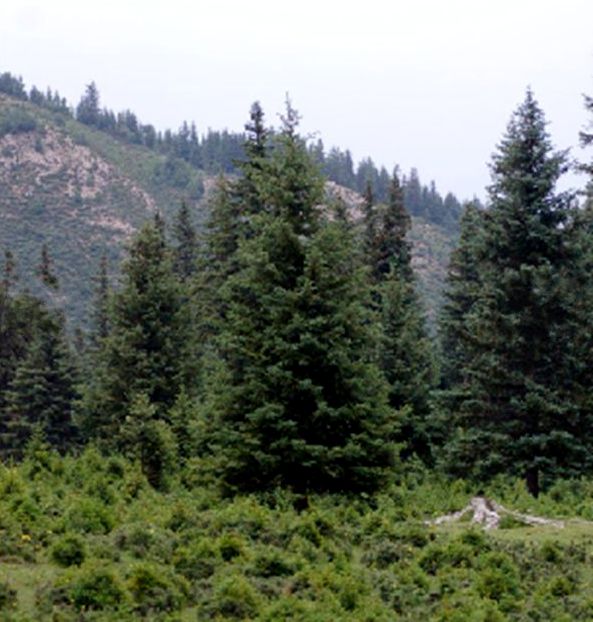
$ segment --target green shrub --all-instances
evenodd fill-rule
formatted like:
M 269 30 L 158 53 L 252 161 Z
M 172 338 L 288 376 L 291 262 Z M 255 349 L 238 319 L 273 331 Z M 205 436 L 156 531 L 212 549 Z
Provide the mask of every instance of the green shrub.
M 174 539 L 172 534 L 147 523 L 137 523 L 123 526 L 116 531 L 113 535 L 113 540 L 116 547 L 120 550 L 128 552 L 136 558 L 141 559 L 151 559 L 168 563 L 171 559 L 175 543 Z
M 560 547 L 557 543 L 553 541 L 547 540 L 542 545 L 540 550 L 540 554 L 544 561 L 555 564 L 560 562 L 562 557 L 562 551 Z
M 249 571 L 252 575 L 265 578 L 276 577 L 291 576 L 299 569 L 297 564 L 293 558 L 289 557 L 287 552 L 268 548 L 259 551 L 254 558 Z
M 203 606 L 203 612 L 207 619 L 215 619 L 219 617 L 235 620 L 245 620 L 256 616 L 260 605 L 260 598 L 257 592 L 248 580 L 240 575 L 225 576 L 215 583 L 212 596 Z
M 74 571 L 70 571 L 55 583 L 57 587 L 65 591 L 68 599 L 77 610 L 92 609 L 100 610 L 117 607 L 126 601 L 126 595 L 125 590 L 120 580 L 111 568 L 95 563 L 89 563 Z
M 189 580 L 197 580 L 206 579 L 213 575 L 217 566 L 222 563 L 222 559 L 219 548 L 208 538 L 203 538 L 187 546 L 181 547 L 176 551 L 173 557 L 173 564 L 176 570 Z
M 576 589 L 575 583 L 569 577 L 563 576 L 558 576 L 550 580 L 547 588 L 550 594 L 556 598 L 562 598 L 570 595 L 574 593 Z
M 415 524 L 405 525 L 400 527 L 396 530 L 394 535 L 396 539 L 417 548 L 423 548 L 431 541 L 434 539 L 434 534 L 426 526 Z
M 516 599 L 520 594 L 520 579 L 518 569 L 506 553 L 499 552 L 493 552 L 482 556 L 480 560 L 481 569 L 478 579 L 478 591 L 481 596 L 496 601 L 500 601 L 504 598 L 509 599 Z
M 499 526 L 500 529 L 513 529 L 525 527 L 525 524 L 516 518 L 511 515 L 503 515 L 500 521 Z
M 72 504 L 66 513 L 64 521 L 65 523 L 65 531 L 74 531 L 84 533 L 102 534 L 109 533 L 115 524 L 115 520 L 112 511 L 104 504 L 95 498 L 87 497 L 83 497 Z
M 246 546 L 244 539 L 240 535 L 230 532 L 232 533 L 224 533 L 217 541 L 219 551 L 222 558 L 226 562 L 230 561 L 244 553 Z
M 464 531 L 458 539 L 463 543 L 471 547 L 477 554 L 491 551 L 491 546 L 490 542 L 482 530 L 471 528 Z
M 22 107 L 11 107 L 0 112 L 0 137 L 10 134 L 24 133 L 34 131 L 37 127 L 36 119 Z
M 126 585 L 134 601 L 135 609 L 143 615 L 153 611 L 175 611 L 180 609 L 188 599 L 189 586 L 182 578 L 172 575 L 159 565 L 144 562 L 134 566 L 127 576 Z
M 56 541 L 50 551 L 50 557 L 55 563 L 63 567 L 75 566 L 80 566 L 84 561 L 86 557 L 86 548 L 84 540 L 80 536 L 73 534 L 67 534 Z
M 439 609 L 438 615 L 433 618 L 434 622 L 507 622 L 507 618 L 498 608 L 496 604 L 491 601 L 486 601 L 470 596 L 466 596 L 462 598 L 459 597 L 448 600 Z
M 4 465 L 0 465 L 0 495 L 4 498 L 11 495 L 22 493 L 25 489 L 25 482 L 19 470 L 13 467 L 5 467 Z

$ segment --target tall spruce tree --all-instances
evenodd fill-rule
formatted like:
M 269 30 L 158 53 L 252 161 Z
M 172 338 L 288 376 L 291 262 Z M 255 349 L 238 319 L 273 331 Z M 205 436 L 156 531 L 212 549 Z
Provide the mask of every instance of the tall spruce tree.
M 18 456 L 32 436 L 34 429 L 40 429 L 46 440 L 52 447 L 64 451 L 72 447 L 78 439 L 72 415 L 74 399 L 78 396 L 75 388 L 77 379 L 72 355 L 68 348 L 62 314 L 53 310 L 41 309 L 35 325 L 33 338 L 28 346 L 27 353 L 19 363 L 7 390 L 4 414 L 8 443 L 11 453 Z
M 270 131 L 265 127 L 265 116 L 260 104 L 257 100 L 251 105 L 249 122 L 245 125 L 246 137 L 243 148 L 245 158 L 236 163 L 240 173 L 240 177 L 232 186 L 232 194 L 234 202 L 238 205 L 244 220 L 244 224 L 248 223 L 251 217 L 260 213 L 263 209 L 262 198 L 258 186 L 269 150 Z
M 194 292 L 193 301 L 198 313 L 198 341 L 197 348 L 203 353 L 205 344 L 218 330 L 218 326 L 225 314 L 225 305 L 220 296 L 220 289 L 225 280 L 238 269 L 236 254 L 240 241 L 250 235 L 253 219 L 264 210 L 263 200 L 258 186 L 269 151 L 270 131 L 265 127 L 264 113 L 259 102 L 254 102 L 250 110 L 249 121 L 245 126 L 246 136 L 243 148 L 245 158 L 235 163 L 241 175 L 237 179 L 232 181 L 220 176 L 209 202 L 209 213 L 202 242 L 199 253 L 198 272 L 194 281 Z
M 98 126 L 100 121 L 101 114 L 99 92 L 94 81 L 85 86 L 85 92 L 76 108 L 76 119 L 82 123 L 89 125 Z
M 322 200 L 322 182 L 297 131 L 298 115 L 289 107 L 272 156 L 264 160 L 254 186 L 265 210 L 253 218 L 251 235 L 239 241 L 236 272 L 228 277 L 221 292 L 227 309 L 216 344 L 220 363 L 209 379 L 209 396 L 216 450 L 224 478 L 229 485 L 255 490 L 283 484 L 297 490 L 330 490 L 375 489 L 384 481 L 394 454 L 392 441 L 395 425 L 387 401 L 385 384 L 373 359 L 376 350 L 368 309 L 369 291 L 348 230 L 341 222 L 321 224 L 318 207 Z
M 180 321 L 181 300 L 178 282 L 173 273 L 171 254 L 165 242 L 162 228 L 156 221 L 145 225 L 131 243 L 128 257 L 122 266 L 123 278 L 121 289 L 114 294 L 109 317 L 111 329 L 96 356 L 94 376 L 86 388 L 82 406 L 81 419 L 86 436 L 97 439 L 108 446 L 116 447 L 121 444 L 123 426 L 133 404 L 144 398 L 153 408 L 156 417 L 163 419 L 180 391 L 182 358 L 180 354 L 185 338 L 184 329 Z
M 434 375 L 433 362 L 430 342 L 425 330 L 423 314 L 416 290 L 416 285 L 411 263 L 411 245 L 407 238 L 411 220 L 404 206 L 404 193 L 395 170 L 390 185 L 388 203 L 377 207 L 374 218 L 373 235 L 368 244 L 371 273 L 381 328 L 380 355 L 380 365 L 389 387 L 389 404 L 402 413 L 401 427 L 397 439 L 405 445 L 402 457 L 414 453 L 426 460 L 430 460 L 429 421 L 430 412 L 429 397 Z
M 461 378 L 454 378 L 466 393 L 457 418 L 458 429 L 450 446 L 452 462 L 456 470 L 483 478 L 502 472 L 523 475 L 530 493 L 537 496 L 541 482 L 563 474 L 576 474 L 592 464 L 587 431 L 591 426 L 573 398 L 578 391 L 575 370 L 579 365 L 576 355 L 573 325 L 575 310 L 575 245 L 571 244 L 569 234 L 572 217 L 570 195 L 555 192 L 555 184 L 567 167 L 565 153 L 555 152 L 551 145 L 543 113 L 529 90 L 525 100 L 515 113 L 493 159 L 489 208 L 482 218 L 482 248 L 479 254 L 478 275 L 466 279 L 471 308 L 460 311 L 461 330 L 451 332 L 455 341 L 451 353 L 462 365 Z
M 57 311 L 48 309 L 44 302 L 28 293 L 15 293 L 16 267 L 12 254 L 6 251 L 3 277 L 0 286 L 0 454 L 4 457 L 19 456 L 34 427 L 44 430 L 54 446 L 64 449 L 73 442 L 73 428 L 71 418 L 72 400 L 74 396 L 74 365 L 66 341 L 63 318 Z M 40 269 L 40 277 L 45 283 L 47 274 L 53 275 L 48 267 L 46 274 Z M 49 256 L 45 251 L 46 265 L 49 266 Z
M 468 328 L 468 319 L 479 294 L 480 280 L 479 267 L 483 250 L 481 237 L 483 229 L 483 214 L 475 203 L 468 203 L 465 207 L 460 224 L 460 235 L 457 246 L 450 258 L 444 295 L 445 301 L 439 319 L 439 344 L 442 355 L 441 378 L 443 389 L 448 390 L 455 386 L 458 392 L 462 387 L 463 369 L 468 365 L 471 348 L 472 336 Z

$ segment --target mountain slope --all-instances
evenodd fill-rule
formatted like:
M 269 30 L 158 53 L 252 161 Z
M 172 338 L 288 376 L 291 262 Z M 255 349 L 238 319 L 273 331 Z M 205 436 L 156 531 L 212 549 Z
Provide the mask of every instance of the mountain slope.
M 160 156 L 142 147 L 121 143 L 100 132 L 61 115 L 52 113 L 27 103 L 0 96 L 0 247 L 11 250 L 16 256 L 22 284 L 36 291 L 40 290 L 34 276 L 43 243 L 48 245 L 61 284 L 58 297 L 65 306 L 68 316 L 78 322 L 84 318 L 92 288 L 92 275 L 96 272 L 101 254 L 106 253 L 113 268 L 121 261 L 125 241 L 140 224 L 159 210 L 167 217 L 177 210 L 182 200 L 188 201 L 198 215 L 198 203 L 203 193 L 202 174 L 185 163 Z
M 212 186 L 213 179 L 181 159 L 163 155 L 145 147 L 120 141 L 104 132 L 79 123 L 70 116 L 0 94 L 0 249 L 11 249 L 17 260 L 21 286 L 42 294 L 42 289 L 35 274 L 43 243 L 48 245 L 60 283 L 60 290 L 51 294 L 55 303 L 63 306 L 72 327 L 85 322 L 93 289 L 93 276 L 97 271 L 101 254 L 107 254 L 111 270 L 115 273 L 124 253 L 125 242 L 141 224 L 159 210 L 169 222 L 183 200 L 187 202 L 198 226 L 204 221 L 207 209 L 203 190 Z M 414 263 L 430 320 L 438 307 L 448 257 L 454 238 L 451 232 L 419 219 L 413 219 Z M 342 188 L 341 193 L 356 215 L 356 206 L 361 199 L 355 192 Z M 329 181 L 329 192 L 335 192 L 337 186 Z

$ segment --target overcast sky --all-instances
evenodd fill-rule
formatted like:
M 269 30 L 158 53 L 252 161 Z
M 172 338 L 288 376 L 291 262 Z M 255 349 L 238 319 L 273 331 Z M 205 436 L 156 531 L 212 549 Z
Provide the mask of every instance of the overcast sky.
M 530 84 L 548 119 L 550 131 L 557 148 L 573 147 L 573 156 L 593 157 L 578 150 L 578 133 L 589 120 L 582 104 L 582 93 L 593 93 L 593 0 L 362 0 L 349 2 L 333 0 L 101 0 L 0 0 L 0 70 L 22 75 L 27 86 L 53 87 L 75 105 L 88 82 L 96 81 L 103 105 L 116 110 L 128 108 L 159 129 L 177 129 L 184 119 L 195 120 L 199 130 L 218 129 L 242 130 L 251 102 L 260 99 L 270 122 L 276 122 L 287 91 L 303 118 L 302 131 L 317 133 L 327 147 L 350 148 L 356 161 L 368 155 L 390 169 L 397 163 L 405 171 L 416 165 L 424 182 L 434 179 L 442 193 L 451 190 L 461 197 L 482 196 L 489 181 L 488 162 L 513 112 Z

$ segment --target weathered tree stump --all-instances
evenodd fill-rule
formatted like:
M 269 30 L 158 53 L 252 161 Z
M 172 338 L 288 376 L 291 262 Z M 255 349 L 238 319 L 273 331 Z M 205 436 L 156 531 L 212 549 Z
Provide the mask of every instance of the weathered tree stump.
M 565 522 L 559 520 L 524 514 L 510 510 L 492 500 L 485 497 L 478 496 L 471 499 L 468 505 L 460 511 L 438 517 L 425 523 L 432 525 L 440 525 L 446 523 L 458 522 L 471 513 L 471 523 L 483 526 L 486 530 L 499 528 L 501 519 L 505 516 L 509 516 L 522 523 L 535 526 L 542 525 L 546 525 L 561 528 L 565 527 Z

